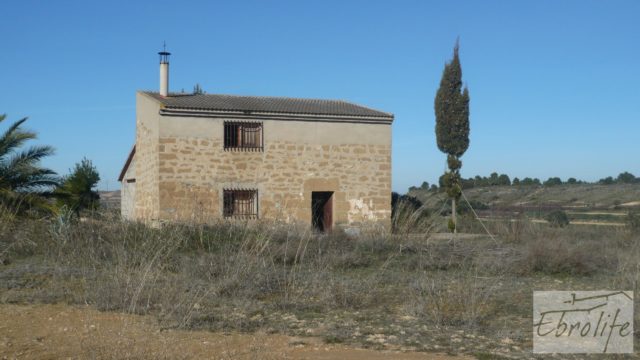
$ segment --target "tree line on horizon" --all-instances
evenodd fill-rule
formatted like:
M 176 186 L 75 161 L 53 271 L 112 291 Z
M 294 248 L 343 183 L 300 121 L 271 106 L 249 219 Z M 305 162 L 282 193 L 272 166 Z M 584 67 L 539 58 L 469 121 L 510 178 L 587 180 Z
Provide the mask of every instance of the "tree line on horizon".
M 626 171 L 621 173 L 616 177 L 609 176 L 601 179 L 596 182 L 588 182 L 571 177 L 564 181 L 558 177 L 551 177 L 544 181 L 537 178 L 526 177 L 522 179 L 514 176 L 513 181 L 508 175 L 495 172 L 491 173 L 489 177 L 477 175 L 471 178 L 460 178 L 460 184 L 463 189 L 467 189 L 479 187 L 506 186 L 543 186 L 548 187 L 562 185 L 597 184 L 603 185 L 628 184 L 640 183 L 640 178 Z M 426 180 L 419 186 L 411 186 L 408 192 L 422 190 L 437 192 L 442 190 L 446 185 L 444 175 L 439 178 L 439 184 L 429 184 Z

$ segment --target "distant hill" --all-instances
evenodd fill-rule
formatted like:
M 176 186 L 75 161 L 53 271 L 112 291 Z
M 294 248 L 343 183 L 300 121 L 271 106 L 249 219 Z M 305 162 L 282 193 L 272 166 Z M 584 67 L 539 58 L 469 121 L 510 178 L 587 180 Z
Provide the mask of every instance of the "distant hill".
M 580 184 L 548 186 L 496 186 L 472 188 L 463 191 L 469 201 L 477 201 L 487 205 L 492 208 L 513 207 L 527 207 L 548 206 L 568 208 L 584 208 L 623 209 L 631 207 L 640 207 L 640 184 L 614 184 L 610 185 L 590 184 Z M 413 189 L 407 194 L 417 198 L 430 208 L 440 207 L 446 197 L 444 193 L 428 191 L 423 189 Z
M 101 206 L 105 207 L 109 209 L 120 209 L 120 205 L 121 199 L 120 194 L 120 189 L 115 191 L 99 191 L 100 199 Z

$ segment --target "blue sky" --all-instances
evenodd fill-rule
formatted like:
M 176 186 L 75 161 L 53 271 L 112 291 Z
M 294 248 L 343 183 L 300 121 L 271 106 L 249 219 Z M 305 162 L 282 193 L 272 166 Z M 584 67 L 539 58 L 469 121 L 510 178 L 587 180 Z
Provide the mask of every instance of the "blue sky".
M 463 159 L 462 176 L 487 175 L 493 171 L 520 177 L 574 177 L 591 181 L 627 170 L 640 176 L 640 6 L 640 1 L 553 1 L 353 1 L 24 1 L 2 2 L 0 69 L 0 113 L 7 113 L 11 121 L 29 115 L 28 127 L 39 132 L 39 142 L 55 146 L 58 152 L 44 164 L 63 174 L 84 156 L 92 160 L 102 174 L 101 189 L 118 189 L 117 176 L 135 138 L 135 90 L 158 88 L 158 52 L 165 40 L 171 53 L 171 91 L 190 90 L 198 82 L 208 93 L 345 99 L 396 114 L 393 130 L 393 190 L 403 192 L 411 185 L 435 181 L 445 168 L 445 156 L 435 146 L 433 102 L 445 62 L 450 58 L 456 37 L 460 36 L 463 77 L 471 93 L 471 144 Z

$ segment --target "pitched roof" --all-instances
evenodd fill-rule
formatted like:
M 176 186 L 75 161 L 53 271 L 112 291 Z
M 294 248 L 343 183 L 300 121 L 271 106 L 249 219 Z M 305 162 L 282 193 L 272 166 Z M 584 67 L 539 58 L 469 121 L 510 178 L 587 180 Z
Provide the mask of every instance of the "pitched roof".
M 244 96 L 209 94 L 171 94 L 166 98 L 155 92 L 142 92 L 157 100 L 167 109 L 173 109 L 228 112 L 247 112 L 270 113 L 351 117 L 376 118 L 387 121 L 394 119 L 392 114 L 380 111 L 356 104 L 340 100 L 305 99 L 301 98 Z
M 136 151 L 136 146 L 134 145 L 128 156 L 124 166 L 123 167 L 117 180 L 121 183 L 132 161 Z

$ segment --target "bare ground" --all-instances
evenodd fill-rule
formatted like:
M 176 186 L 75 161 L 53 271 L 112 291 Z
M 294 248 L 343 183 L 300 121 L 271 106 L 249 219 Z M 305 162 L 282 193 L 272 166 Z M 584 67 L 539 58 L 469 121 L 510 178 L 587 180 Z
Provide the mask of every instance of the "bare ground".
M 397 350 L 378 351 L 351 347 L 338 344 L 327 344 L 318 338 L 305 337 L 301 338 L 264 333 L 244 334 L 200 331 L 168 330 L 162 329 L 153 317 L 98 311 L 87 306 L 81 307 L 62 305 L 5 305 L 0 305 L 0 358 L 5 359 L 23 358 L 30 359 L 79 358 L 158 359 L 356 359 L 408 359 L 460 360 L 472 358 L 465 356 L 451 356 L 443 354 L 408 352 Z

